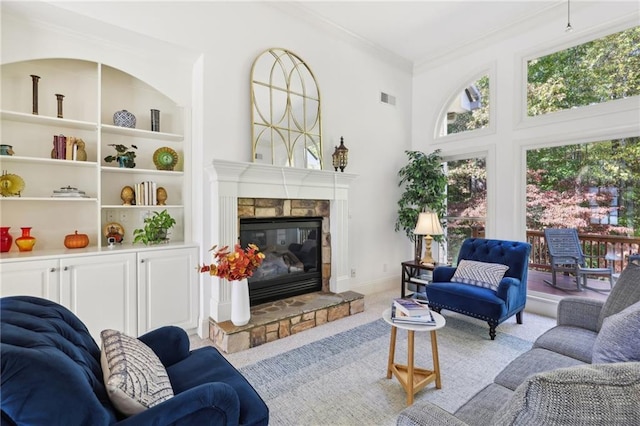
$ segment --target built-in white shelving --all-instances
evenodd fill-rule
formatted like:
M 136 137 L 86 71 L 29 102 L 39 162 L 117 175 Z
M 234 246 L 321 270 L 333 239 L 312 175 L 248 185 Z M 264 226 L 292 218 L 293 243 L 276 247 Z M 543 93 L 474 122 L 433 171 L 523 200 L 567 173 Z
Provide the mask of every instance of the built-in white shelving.
M 169 98 L 136 77 L 104 64 L 74 59 L 40 59 L 2 65 L 2 79 L 1 142 L 13 146 L 14 156 L 0 155 L 1 172 L 19 175 L 26 184 L 19 196 L 0 197 L 1 226 L 9 226 L 14 239 L 19 236 L 21 227 L 31 227 L 37 242 L 34 250 L 20 256 L 37 258 L 41 253 L 69 253 L 63 244 L 65 235 L 78 231 L 89 236 L 90 246 L 83 251 L 100 250 L 107 246 L 104 229 L 111 222 L 119 222 L 125 231 L 125 240 L 129 245 L 133 239 L 133 230 L 143 226 L 144 212 L 167 209 L 177 222 L 171 233 L 172 243 L 184 242 L 185 200 L 183 196 L 185 183 L 184 132 L 184 111 Z M 124 206 L 120 197 L 121 189 L 143 181 L 151 181 L 164 188 L 169 196 L 166 205 Z M 54 135 L 72 136 L 84 141 L 87 161 L 51 159 Z M 113 144 L 136 145 L 136 168 L 120 168 L 103 160 L 106 156 L 115 154 Z M 158 170 L 154 163 L 154 151 L 167 146 L 177 153 L 179 160 L 173 171 Z M 113 124 L 113 113 L 125 109 L 137 117 L 136 128 L 120 127 Z M 84 192 L 87 197 L 52 197 L 53 191 L 65 187 L 72 187 Z M 161 131 L 150 131 L 150 109 L 160 109 Z M 40 76 L 37 86 L 38 96 L 37 113 L 33 113 L 33 81 L 31 75 Z M 57 117 L 58 107 L 56 96 L 63 93 L 63 118 Z M 11 258 L 14 254 L 3 253 L 0 258 Z M 14 244 L 11 251 L 18 251 Z

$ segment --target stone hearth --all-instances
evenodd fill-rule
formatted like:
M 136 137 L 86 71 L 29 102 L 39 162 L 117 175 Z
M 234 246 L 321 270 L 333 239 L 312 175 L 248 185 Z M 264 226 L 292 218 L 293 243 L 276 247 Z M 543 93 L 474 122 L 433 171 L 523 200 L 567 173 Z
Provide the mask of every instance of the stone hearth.
M 210 318 L 209 324 L 209 337 L 217 347 L 227 353 L 234 353 L 287 337 L 292 335 L 335 320 L 359 313 L 364 311 L 364 295 L 352 291 L 348 291 L 343 293 L 315 292 L 251 307 L 251 320 L 247 325 L 236 327 L 231 321 L 217 322 Z

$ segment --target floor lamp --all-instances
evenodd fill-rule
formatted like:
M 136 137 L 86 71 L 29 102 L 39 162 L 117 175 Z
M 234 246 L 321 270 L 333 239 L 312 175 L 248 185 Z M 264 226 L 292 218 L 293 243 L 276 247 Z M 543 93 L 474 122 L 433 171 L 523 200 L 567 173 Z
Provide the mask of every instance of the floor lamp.
M 424 235 L 425 254 L 421 262 L 422 264 L 429 263 L 434 264 L 436 263 L 431 254 L 432 235 L 441 235 L 444 233 L 436 213 L 432 212 L 421 212 L 419 216 L 416 226 L 414 230 L 414 234 L 419 235 Z

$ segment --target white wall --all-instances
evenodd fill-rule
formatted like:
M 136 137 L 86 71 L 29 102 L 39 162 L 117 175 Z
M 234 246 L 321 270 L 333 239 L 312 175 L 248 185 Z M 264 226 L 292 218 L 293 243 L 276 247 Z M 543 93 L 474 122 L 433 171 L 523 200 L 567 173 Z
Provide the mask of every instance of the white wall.
M 393 232 L 399 194 L 396 172 L 406 163 L 405 149 L 431 150 L 439 147 L 445 155 L 488 152 L 489 198 L 488 236 L 519 239 L 524 237 L 524 148 L 531 146 L 583 141 L 639 133 L 637 99 L 576 111 L 558 117 L 520 120 L 524 59 L 541 50 L 553 50 L 589 37 L 595 32 L 627 28 L 638 23 L 638 3 L 580 2 L 572 8 L 574 32 L 566 35 L 564 7 L 515 25 L 510 31 L 471 43 L 465 50 L 415 68 L 415 77 L 402 61 L 396 63 L 345 36 L 287 10 L 287 3 L 247 2 L 77 2 L 51 3 L 2 1 L 2 62 L 32 58 L 58 56 L 94 60 L 125 70 L 156 87 L 192 111 L 195 167 L 193 174 L 193 237 L 198 242 L 210 223 L 203 211 L 202 168 L 215 158 L 238 161 L 250 161 L 249 69 L 254 58 L 265 49 L 279 47 L 290 49 L 306 60 L 316 75 L 323 98 L 324 168 L 330 168 L 330 156 L 341 135 L 350 151 L 349 172 L 359 175 L 350 193 L 350 265 L 356 272 L 351 288 L 366 293 L 398 284 L 399 263 L 411 257 L 412 246 L 402 234 Z M 493 125 L 490 129 L 471 135 L 451 136 L 441 140 L 434 139 L 435 126 L 442 107 L 452 94 L 485 69 L 492 74 Z M 397 97 L 396 108 L 378 102 L 380 90 Z M 202 300 L 208 300 L 206 288 Z
M 572 2 L 572 18 L 573 32 L 566 33 L 566 3 L 526 21 L 516 23 L 498 39 L 472 41 L 463 52 L 454 52 L 437 63 L 421 64 L 414 75 L 412 149 L 428 151 L 441 148 L 443 157 L 478 153 L 487 155 L 488 199 L 487 237 L 521 240 L 525 238 L 525 150 L 536 147 L 603 140 L 640 134 L 640 103 L 638 97 L 559 113 L 543 117 L 528 118 L 523 116 L 526 79 L 526 60 L 638 25 L 639 21 L 639 2 Z M 490 76 L 491 96 L 491 124 L 488 129 L 436 138 L 438 120 L 454 94 L 460 92 L 464 85 L 487 72 Z
M 349 37 L 309 22 L 307 18 L 286 11 L 286 6 L 261 2 L 2 2 L 2 61 L 7 62 L 40 57 L 69 57 L 102 62 L 128 72 L 157 88 L 191 111 L 194 126 L 190 132 L 194 141 L 193 202 L 193 240 L 200 242 L 205 229 L 217 229 L 202 212 L 207 197 L 202 188 L 202 168 L 216 159 L 251 161 L 249 88 L 250 68 L 255 57 L 267 48 L 278 47 L 290 49 L 304 59 L 314 72 L 321 89 L 325 169 L 331 169 L 331 153 L 342 135 L 350 151 L 347 171 L 359 176 L 352 186 L 350 197 L 350 269 L 357 271 L 350 288 L 366 293 L 396 285 L 401 262 L 411 256 L 411 244 L 403 235 L 394 231 L 396 204 L 400 194 L 396 174 L 405 161 L 404 150 L 410 148 L 412 75 L 405 63 L 378 57 Z M 380 90 L 397 98 L 395 108 L 379 102 Z M 209 289 L 204 289 L 203 300 L 208 300 Z M 209 256 L 204 246 L 203 257 Z

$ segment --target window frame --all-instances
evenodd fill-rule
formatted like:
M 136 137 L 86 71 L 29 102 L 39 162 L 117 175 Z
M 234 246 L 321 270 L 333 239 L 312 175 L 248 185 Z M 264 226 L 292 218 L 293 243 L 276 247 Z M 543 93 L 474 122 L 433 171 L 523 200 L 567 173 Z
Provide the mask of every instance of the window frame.
M 557 124 L 583 117 L 589 117 L 610 114 L 616 112 L 629 112 L 637 110 L 640 96 L 634 96 L 623 99 L 618 99 L 603 103 L 583 106 L 574 108 L 556 111 L 540 115 L 532 116 L 527 115 L 527 106 L 528 62 L 537 58 L 542 57 L 633 28 L 639 26 L 635 17 L 619 21 L 613 25 L 604 26 L 596 30 L 584 31 L 577 33 L 573 33 L 561 42 L 550 43 L 523 53 L 518 59 L 520 66 L 515 68 L 516 74 L 514 78 L 519 96 L 516 97 L 514 130 L 524 129 Z
M 485 65 L 472 74 L 468 74 L 462 81 L 440 104 L 435 122 L 436 124 L 433 130 L 433 138 L 434 144 L 447 143 L 458 140 L 489 135 L 496 133 L 496 102 L 497 94 L 496 63 L 494 62 L 489 65 Z M 489 97 L 490 101 L 489 108 L 489 122 L 486 127 L 458 133 L 446 134 L 442 134 L 444 128 L 446 130 L 446 118 L 449 107 L 457 96 L 458 97 L 465 88 L 474 83 L 485 75 L 489 78 Z

